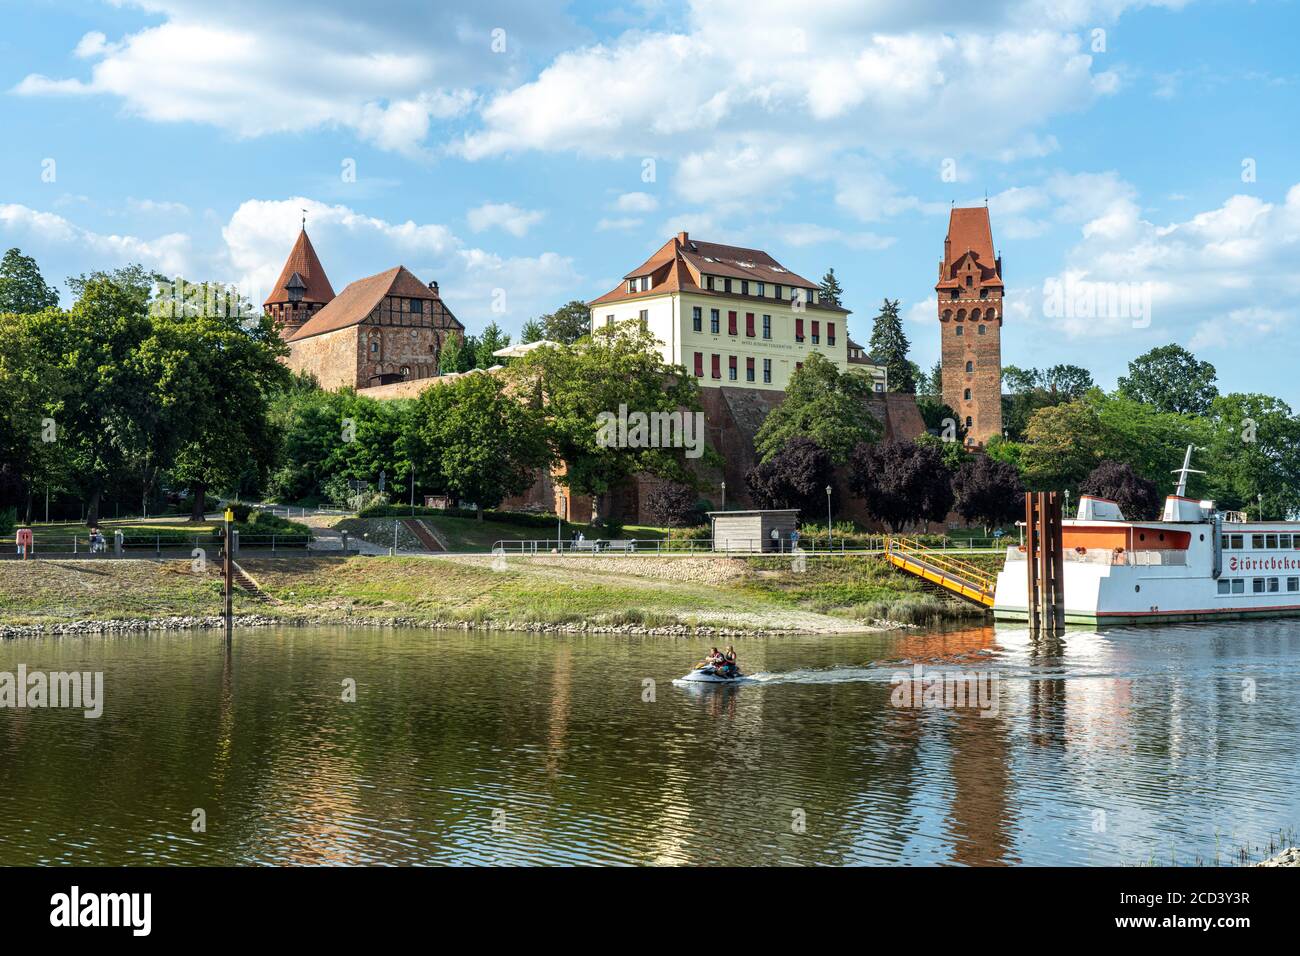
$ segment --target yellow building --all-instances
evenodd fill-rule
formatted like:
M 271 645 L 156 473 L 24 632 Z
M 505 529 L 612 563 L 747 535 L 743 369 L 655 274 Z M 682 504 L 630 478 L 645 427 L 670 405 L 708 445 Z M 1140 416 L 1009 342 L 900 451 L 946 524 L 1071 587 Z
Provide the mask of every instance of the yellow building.
M 819 301 L 818 285 L 786 269 L 763 251 L 692 240 L 685 231 L 677 234 L 640 266 L 628 273 L 618 287 L 590 303 L 592 330 L 637 319 L 661 342 L 665 361 L 682 366 L 705 387 L 737 387 L 784 391 L 791 375 L 812 352 L 820 352 L 844 371 L 852 370 L 873 377 L 876 391 L 886 391 L 885 369 L 857 356 L 851 360 L 847 325 L 848 309 Z

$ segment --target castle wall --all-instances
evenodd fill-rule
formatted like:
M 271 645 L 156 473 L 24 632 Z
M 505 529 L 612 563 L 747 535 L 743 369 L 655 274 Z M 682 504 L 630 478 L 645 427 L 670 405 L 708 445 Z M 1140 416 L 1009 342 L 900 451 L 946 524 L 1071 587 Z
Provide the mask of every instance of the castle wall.
M 358 343 L 358 326 L 351 326 L 290 343 L 290 353 L 286 360 L 287 365 L 295 372 L 307 372 L 314 376 L 323 389 L 330 390 L 346 387 L 355 387 L 357 383 Z

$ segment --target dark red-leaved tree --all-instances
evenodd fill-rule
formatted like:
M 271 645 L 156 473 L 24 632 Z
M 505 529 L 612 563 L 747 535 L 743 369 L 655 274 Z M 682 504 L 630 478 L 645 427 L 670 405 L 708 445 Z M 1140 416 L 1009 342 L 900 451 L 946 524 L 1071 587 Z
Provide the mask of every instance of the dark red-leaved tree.
M 1100 463 L 1079 486 L 1080 493 L 1109 499 L 1117 502 L 1125 517 L 1132 520 L 1152 520 L 1160 514 L 1162 504 L 1156 484 L 1136 474 L 1129 464 L 1105 459 Z
M 992 459 L 986 455 L 980 454 L 962 464 L 954 476 L 952 482 L 955 499 L 954 510 L 968 522 L 977 522 L 985 526 L 1009 523 L 1024 512 L 1024 488 L 1016 468 L 1009 463 Z
M 663 482 L 649 491 L 646 496 L 646 504 L 651 515 L 660 525 L 668 527 L 678 527 L 696 524 L 699 518 L 699 512 L 696 506 L 698 499 L 696 492 L 690 486 L 675 482 Z
M 942 522 L 953 505 L 952 474 L 944 463 L 942 454 L 936 447 L 907 441 L 857 445 L 850 459 L 850 490 L 863 500 L 868 514 L 884 523 L 895 533 L 918 521 Z
M 833 462 L 830 454 L 813 440 L 805 437 L 796 437 L 789 440 L 769 459 L 751 469 L 746 476 L 746 482 L 755 503 L 759 508 L 798 508 L 806 518 L 820 517 L 826 506 L 826 487 L 833 484 Z

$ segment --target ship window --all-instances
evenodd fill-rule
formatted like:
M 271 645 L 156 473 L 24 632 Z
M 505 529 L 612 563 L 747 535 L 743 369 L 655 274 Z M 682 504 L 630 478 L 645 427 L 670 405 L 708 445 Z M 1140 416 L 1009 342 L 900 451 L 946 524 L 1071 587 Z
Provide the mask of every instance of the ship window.
M 1288 534 L 1281 534 L 1279 537 L 1279 547 L 1283 549 L 1291 549 L 1292 543 L 1291 545 L 1292 535 Z
M 1222 595 L 1231 593 L 1231 579 L 1221 579 L 1217 582 L 1218 588 L 1218 593 Z
M 1278 549 L 1278 536 L 1275 534 L 1268 534 L 1266 537 L 1266 545 L 1267 549 Z
M 1245 589 L 1245 583 L 1244 579 L 1232 579 L 1232 594 L 1243 594 Z
M 1300 591 L 1300 577 L 1289 577 L 1287 580 L 1287 590 L 1290 592 Z
M 1244 536 L 1239 534 L 1234 534 L 1230 536 L 1231 538 L 1231 549 L 1240 550 L 1244 548 Z
M 1145 533 L 1139 533 L 1139 540 L 1141 541 L 1145 541 Z
M 1221 535 L 1221 542 L 1220 546 L 1222 550 L 1229 550 L 1231 546 L 1230 543 L 1230 535 Z
M 1268 593 L 1274 593 L 1279 591 L 1279 578 L 1268 578 Z
M 1252 581 L 1252 589 L 1253 593 L 1265 593 L 1265 578 L 1254 578 Z
M 1255 549 L 1260 549 L 1264 548 L 1264 535 L 1260 534 L 1252 535 L 1252 543 L 1251 547 Z

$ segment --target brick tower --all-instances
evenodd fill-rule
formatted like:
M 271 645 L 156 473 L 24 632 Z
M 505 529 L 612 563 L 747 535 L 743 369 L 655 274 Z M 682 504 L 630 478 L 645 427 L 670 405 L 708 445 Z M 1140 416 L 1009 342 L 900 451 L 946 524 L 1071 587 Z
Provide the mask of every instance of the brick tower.
M 1003 288 L 1001 259 L 994 254 L 988 207 L 952 209 L 936 288 L 941 334 L 943 401 L 958 413 L 967 435 L 966 443 L 977 446 L 1002 433 L 1000 335 L 1003 319 Z
M 335 295 L 324 269 L 305 230 L 304 225 L 277 280 L 264 304 L 264 311 L 278 321 L 282 339 L 287 340 L 305 324 L 309 318 L 334 299 Z

